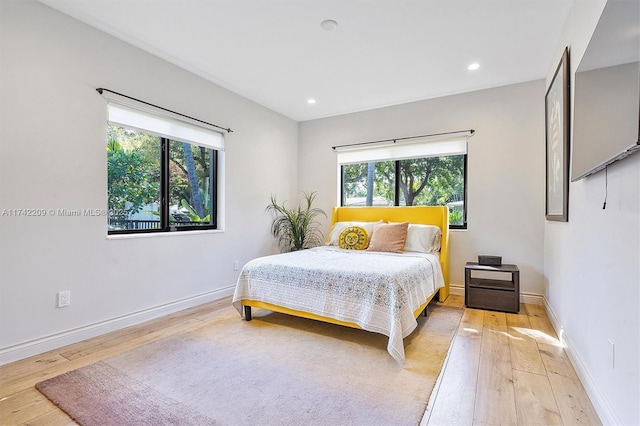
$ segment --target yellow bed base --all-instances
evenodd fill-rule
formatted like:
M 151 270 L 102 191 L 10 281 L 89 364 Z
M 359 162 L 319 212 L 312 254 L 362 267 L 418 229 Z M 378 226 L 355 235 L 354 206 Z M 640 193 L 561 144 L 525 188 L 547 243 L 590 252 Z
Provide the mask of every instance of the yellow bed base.
M 362 328 L 358 324 L 344 321 L 324 316 L 306 312 L 287 308 L 269 303 L 260 301 L 242 300 L 242 304 L 246 307 L 248 306 L 286 314 L 329 323 L 360 329 Z M 414 313 L 414 317 L 417 318 L 425 309 L 429 303 L 437 293 L 437 292 L 429 297 Z
M 440 256 L 440 261 L 443 273 L 445 285 L 429 297 L 414 313 L 414 317 L 418 317 L 437 293 L 440 302 L 444 301 L 449 295 L 449 215 L 448 208 L 444 206 L 407 206 L 405 207 L 333 207 L 331 227 L 337 222 L 346 221 L 366 221 L 370 222 L 382 220 L 386 222 L 408 222 L 416 224 L 427 224 L 440 226 L 442 233 L 442 238 Z M 359 325 L 319 315 L 291 309 L 265 302 L 242 299 L 242 306 L 259 308 L 292 315 L 360 329 Z

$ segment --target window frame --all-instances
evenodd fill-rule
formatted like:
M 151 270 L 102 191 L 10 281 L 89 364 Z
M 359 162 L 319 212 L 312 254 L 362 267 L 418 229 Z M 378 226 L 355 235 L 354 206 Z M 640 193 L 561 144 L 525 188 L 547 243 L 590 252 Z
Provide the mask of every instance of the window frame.
M 210 223 L 205 225 L 196 225 L 172 226 L 170 220 L 170 208 L 169 204 L 170 192 L 170 154 L 169 146 L 171 141 L 182 142 L 174 139 L 158 136 L 160 145 L 161 160 L 160 161 L 160 190 L 159 211 L 160 215 L 159 228 L 147 229 L 141 229 L 107 230 L 107 235 L 121 235 L 144 234 L 206 230 L 214 230 L 218 229 L 218 214 L 217 210 L 218 202 L 218 184 L 219 180 L 218 173 L 219 168 L 218 159 L 218 150 L 210 147 L 204 147 L 210 151 L 210 175 L 212 181 L 210 199 L 211 204 L 210 209 Z M 142 131 L 123 125 L 109 122 L 108 124 L 136 131 Z M 109 218 L 107 218 L 107 227 L 109 224 Z M 194 146 L 199 145 L 187 142 Z
M 468 153 L 464 154 L 445 155 L 429 157 L 417 157 L 412 159 L 421 158 L 430 158 L 463 155 L 463 195 L 464 199 L 463 210 L 463 222 L 461 225 L 449 223 L 449 230 L 466 230 L 468 225 L 467 223 L 468 205 Z M 400 166 L 400 161 L 411 159 L 409 158 L 391 160 L 395 163 L 394 199 L 394 206 L 400 206 L 400 179 L 401 175 Z M 349 164 L 339 164 L 340 172 L 340 202 L 341 206 L 344 206 L 345 197 L 344 186 L 344 166 Z

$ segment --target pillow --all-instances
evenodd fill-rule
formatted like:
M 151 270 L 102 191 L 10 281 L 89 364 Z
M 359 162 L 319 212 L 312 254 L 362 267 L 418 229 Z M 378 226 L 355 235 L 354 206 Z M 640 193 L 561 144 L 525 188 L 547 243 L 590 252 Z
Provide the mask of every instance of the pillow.
M 378 222 L 370 222 L 352 221 L 336 222 L 332 227 L 329 234 L 329 238 L 327 244 L 336 246 L 338 243 L 339 237 L 342 231 L 351 226 L 358 226 L 363 228 L 367 230 L 369 237 L 373 234 L 373 228 L 374 224 L 378 223 L 382 223 L 382 219 Z
M 441 248 L 441 243 L 442 233 L 440 227 L 433 225 L 409 224 L 407 234 L 404 251 L 431 253 L 438 253 Z
M 338 246 L 343 249 L 363 250 L 367 248 L 369 244 L 369 236 L 368 232 L 365 228 L 358 226 L 351 226 L 346 228 L 340 233 L 338 241 Z
M 375 251 L 401 253 L 403 252 L 407 235 L 408 226 L 408 222 L 401 223 L 375 224 L 373 228 L 373 233 L 370 240 L 368 251 Z

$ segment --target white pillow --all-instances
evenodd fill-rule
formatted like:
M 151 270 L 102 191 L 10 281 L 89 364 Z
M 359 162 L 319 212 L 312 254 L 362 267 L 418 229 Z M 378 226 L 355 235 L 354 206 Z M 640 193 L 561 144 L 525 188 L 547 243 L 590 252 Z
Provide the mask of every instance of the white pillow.
M 384 222 L 381 220 L 377 222 L 344 221 L 342 222 L 336 222 L 333 226 L 330 231 L 329 238 L 327 245 L 338 245 L 339 237 L 342 231 L 348 227 L 353 226 L 358 226 L 362 227 L 366 229 L 370 238 L 373 233 L 373 228 L 374 224 Z
M 433 225 L 409 224 L 404 250 L 412 252 L 437 253 L 440 251 L 442 234 L 441 229 L 437 226 Z

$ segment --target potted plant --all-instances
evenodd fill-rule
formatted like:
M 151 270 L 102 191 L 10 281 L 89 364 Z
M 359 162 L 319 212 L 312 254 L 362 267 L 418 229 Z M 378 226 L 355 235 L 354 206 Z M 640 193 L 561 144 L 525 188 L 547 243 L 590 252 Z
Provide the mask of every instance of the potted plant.
M 282 251 L 294 251 L 317 246 L 322 244 L 323 238 L 322 233 L 318 230 L 319 223 L 315 220 L 317 216 L 322 215 L 326 217 L 326 213 L 321 209 L 312 207 L 313 202 L 317 194 L 314 192 L 309 193 L 303 192 L 304 198 L 303 206 L 299 204 L 296 208 L 286 208 L 286 201 L 279 205 L 275 196 L 271 195 L 271 203 L 266 207 L 266 211 L 269 211 L 275 214 L 271 228 L 272 235 L 277 238 Z

